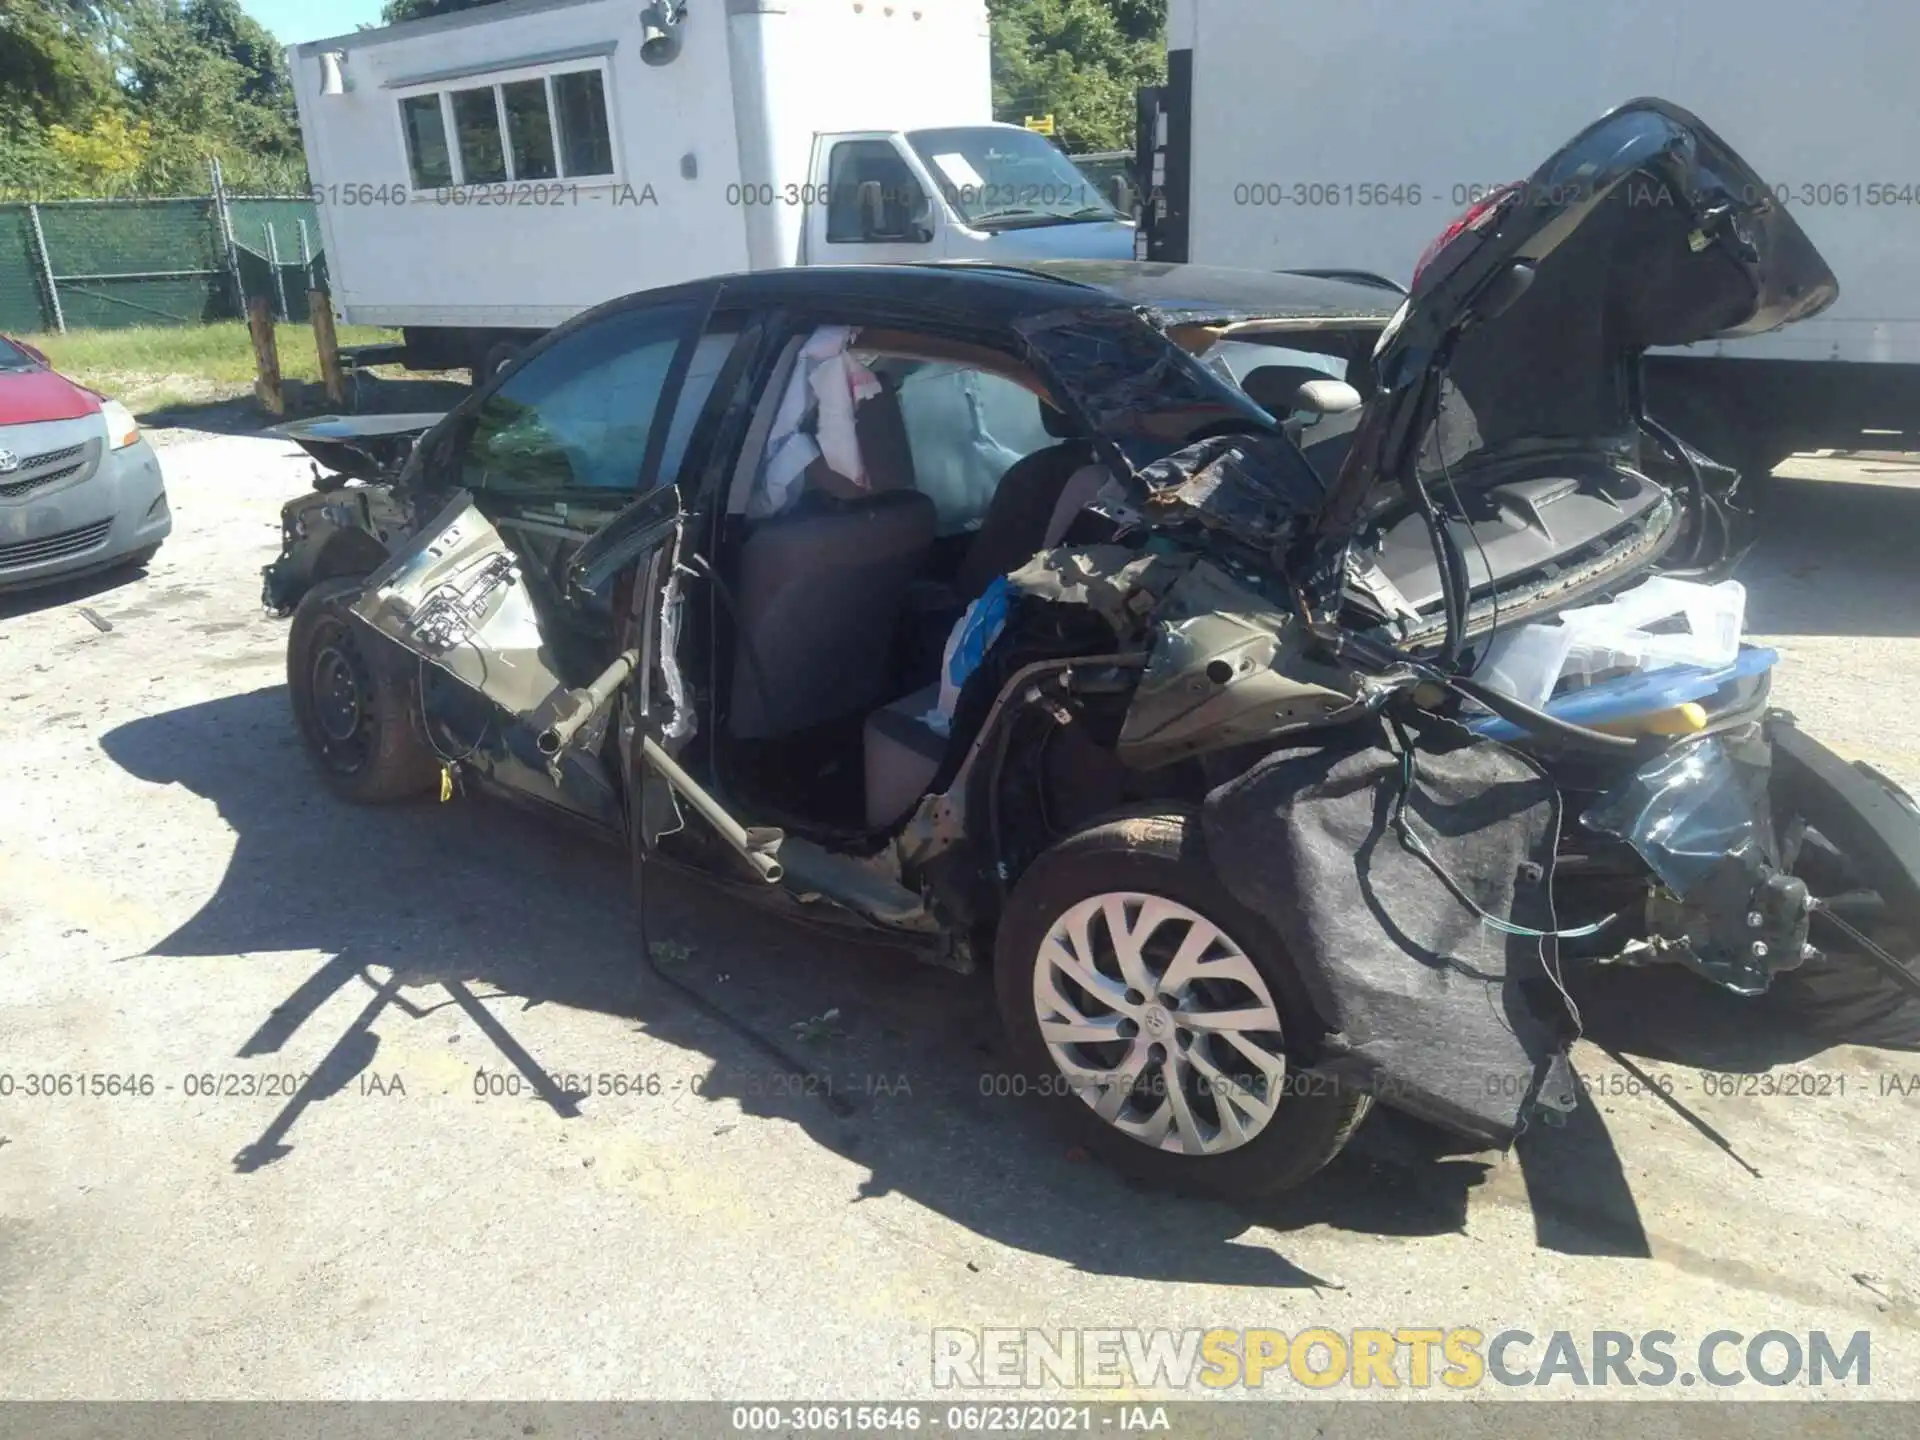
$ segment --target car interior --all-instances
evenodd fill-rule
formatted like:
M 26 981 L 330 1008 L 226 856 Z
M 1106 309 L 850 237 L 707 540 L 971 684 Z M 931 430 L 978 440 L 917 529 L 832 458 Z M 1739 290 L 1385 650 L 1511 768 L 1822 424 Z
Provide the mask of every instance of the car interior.
M 877 835 L 898 826 L 928 791 L 947 753 L 946 717 L 938 711 L 945 649 L 957 623 L 996 580 L 1064 539 L 1098 539 L 1104 521 L 1090 507 L 1110 478 L 1087 437 L 1051 402 L 1041 378 L 1009 355 L 942 338 L 869 328 L 849 333 L 843 353 L 820 357 L 822 331 L 788 344 L 749 428 L 729 490 L 715 553 L 724 588 L 715 617 L 716 761 L 729 790 L 763 818 L 830 839 Z M 1235 381 L 1336 470 L 1358 411 L 1343 357 L 1243 344 L 1249 361 Z M 769 499 L 775 456 L 796 443 L 807 462 L 796 483 Z M 856 396 L 847 435 L 844 406 L 822 402 L 840 385 Z M 829 452 L 863 474 L 849 477 L 828 462 Z

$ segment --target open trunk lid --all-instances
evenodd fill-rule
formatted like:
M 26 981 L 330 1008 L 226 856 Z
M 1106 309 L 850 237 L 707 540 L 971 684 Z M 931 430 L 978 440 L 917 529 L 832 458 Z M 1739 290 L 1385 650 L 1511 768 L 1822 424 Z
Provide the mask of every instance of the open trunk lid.
M 1687 111 L 1658 99 L 1636 99 L 1613 110 L 1569 141 L 1530 176 L 1477 206 L 1437 241 L 1374 355 L 1380 385 L 1323 512 L 1325 528 L 1333 539 L 1349 534 L 1376 482 L 1401 478 L 1419 446 L 1492 451 L 1517 443 L 1561 442 L 1587 449 L 1625 449 L 1634 443 L 1636 362 L 1647 349 L 1756 334 L 1805 319 L 1832 304 L 1839 290 L 1831 270 L 1767 183 L 1714 132 Z M 1436 387 L 1444 399 L 1446 431 L 1435 437 Z

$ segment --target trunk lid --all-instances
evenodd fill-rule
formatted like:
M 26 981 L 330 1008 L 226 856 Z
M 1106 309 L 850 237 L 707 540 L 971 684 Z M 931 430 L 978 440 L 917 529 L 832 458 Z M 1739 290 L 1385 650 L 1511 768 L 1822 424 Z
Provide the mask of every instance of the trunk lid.
M 1330 539 L 1350 534 L 1376 483 L 1400 478 L 1430 442 L 1456 455 L 1540 443 L 1629 452 L 1635 443 L 1636 361 L 1647 349 L 1758 334 L 1808 317 L 1828 307 L 1839 293 L 1833 273 L 1766 182 L 1699 118 L 1663 100 L 1645 98 L 1623 104 L 1583 130 L 1528 177 L 1475 208 L 1436 243 L 1374 355 L 1379 384 L 1322 516 Z M 1435 434 L 1443 394 L 1446 424 Z
M 343 476 L 370 481 L 379 478 L 391 478 L 410 453 L 415 441 L 444 417 L 441 413 L 424 412 L 386 415 L 322 416 L 284 423 L 270 428 L 267 433 L 291 440 L 319 462 Z

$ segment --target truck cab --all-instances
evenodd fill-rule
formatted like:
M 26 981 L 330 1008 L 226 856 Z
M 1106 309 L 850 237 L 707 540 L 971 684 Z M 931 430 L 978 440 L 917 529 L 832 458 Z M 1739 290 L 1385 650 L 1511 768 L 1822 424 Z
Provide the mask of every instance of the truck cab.
M 906 131 L 823 134 L 816 137 L 807 194 L 802 263 L 896 263 L 934 260 L 1131 259 L 1134 251 L 1134 226 L 1072 161 L 1043 137 L 1013 125 L 983 124 Z
M 298 45 L 287 53 L 335 308 L 342 321 L 402 329 L 407 364 L 493 373 L 532 339 L 603 300 L 723 274 L 817 264 L 1129 257 L 1131 224 L 1046 137 L 994 121 L 986 0 L 920 0 L 898 5 L 849 0 L 729 0 L 725 5 L 613 0 L 503 0 L 487 5 Z

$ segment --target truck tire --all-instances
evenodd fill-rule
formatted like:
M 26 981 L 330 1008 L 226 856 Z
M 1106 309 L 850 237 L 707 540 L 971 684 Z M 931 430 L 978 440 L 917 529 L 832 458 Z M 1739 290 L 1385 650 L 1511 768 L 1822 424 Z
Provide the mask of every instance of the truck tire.
M 412 658 L 385 643 L 347 612 L 362 587 L 361 578 L 321 581 L 299 601 L 289 628 L 287 661 L 289 700 L 307 752 L 328 787 L 343 798 L 361 804 L 390 803 L 424 796 L 435 783 L 441 767 L 424 738 Z
M 1368 1113 L 1371 1097 L 1302 1070 L 1324 1030 L 1277 935 L 1221 888 L 1206 860 L 1198 818 L 1178 813 L 1109 818 L 1058 843 L 1031 864 L 1010 897 L 995 940 L 996 992 L 1014 1063 L 1005 1084 L 1009 1094 L 1034 1098 L 1081 1144 L 1130 1176 L 1168 1186 L 1227 1198 L 1274 1193 L 1302 1183 L 1336 1155 Z M 1179 959 L 1182 947 L 1207 966 L 1204 976 Z

